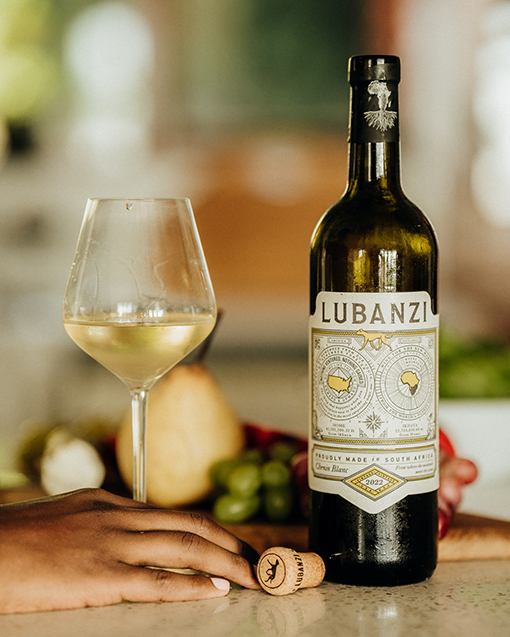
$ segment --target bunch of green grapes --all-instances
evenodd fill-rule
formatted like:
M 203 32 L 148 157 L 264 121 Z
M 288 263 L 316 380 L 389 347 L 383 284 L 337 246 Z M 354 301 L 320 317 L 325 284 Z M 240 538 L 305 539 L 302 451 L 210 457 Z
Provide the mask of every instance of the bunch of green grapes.
M 241 457 L 219 461 L 212 467 L 211 474 L 212 479 L 219 492 L 213 506 L 213 514 L 218 521 L 226 524 L 241 523 L 249 520 L 258 514 L 263 519 L 276 523 L 287 522 L 293 513 L 296 500 L 292 479 L 291 461 L 296 451 L 294 445 L 284 442 L 278 442 L 270 446 L 267 452 L 256 449 L 248 450 Z

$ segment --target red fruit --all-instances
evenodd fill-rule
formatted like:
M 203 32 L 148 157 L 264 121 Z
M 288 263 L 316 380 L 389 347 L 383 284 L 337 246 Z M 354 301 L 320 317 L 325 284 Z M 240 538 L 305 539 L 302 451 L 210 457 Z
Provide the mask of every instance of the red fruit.
M 309 498 L 308 483 L 308 451 L 302 451 L 295 455 L 291 463 L 291 467 L 293 482 L 298 493 L 300 509 L 303 516 L 306 518 L 308 517 L 308 502 Z
M 439 530 L 439 540 L 443 539 L 446 535 L 449 529 L 450 520 L 446 513 L 442 510 L 440 508 L 438 512 Z
M 453 445 L 448 437 L 441 428 L 439 431 L 439 446 L 440 452 L 446 454 L 444 455 L 452 456 L 456 455 Z

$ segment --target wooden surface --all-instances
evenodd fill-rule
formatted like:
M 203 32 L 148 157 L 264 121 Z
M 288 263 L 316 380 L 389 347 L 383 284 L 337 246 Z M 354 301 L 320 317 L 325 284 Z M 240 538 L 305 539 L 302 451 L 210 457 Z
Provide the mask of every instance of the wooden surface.
M 488 559 L 510 559 L 510 523 L 496 520 L 458 513 L 446 536 L 439 542 L 439 561 L 454 561 Z M 306 524 L 274 526 L 269 524 L 257 523 L 258 524 L 224 525 L 229 530 L 261 552 L 269 547 L 278 545 L 287 546 L 299 551 L 307 551 L 308 534 Z
M 510 522 L 463 514 L 456 514 L 447 536 L 439 542 L 439 561 L 460 561 L 488 559 L 510 559 Z M 306 524 L 296 524 L 276 525 L 258 522 L 253 524 L 222 525 L 247 543 L 260 553 L 272 546 L 286 546 L 299 551 L 307 551 L 308 533 Z M 0 490 L 0 503 L 16 502 L 43 496 L 39 487 L 31 486 L 13 490 Z

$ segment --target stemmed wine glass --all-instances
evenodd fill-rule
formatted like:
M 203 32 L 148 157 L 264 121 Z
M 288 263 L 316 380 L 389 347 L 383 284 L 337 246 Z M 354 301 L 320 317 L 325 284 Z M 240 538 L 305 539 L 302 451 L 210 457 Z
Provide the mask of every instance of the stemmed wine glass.
M 190 202 L 187 198 L 168 199 L 88 199 L 63 302 L 63 322 L 68 335 L 83 350 L 124 382 L 131 393 L 133 440 L 133 496 L 135 500 L 146 502 L 146 481 L 145 450 L 148 392 L 155 382 L 201 343 L 212 330 L 216 320 L 216 305 L 213 291 Z

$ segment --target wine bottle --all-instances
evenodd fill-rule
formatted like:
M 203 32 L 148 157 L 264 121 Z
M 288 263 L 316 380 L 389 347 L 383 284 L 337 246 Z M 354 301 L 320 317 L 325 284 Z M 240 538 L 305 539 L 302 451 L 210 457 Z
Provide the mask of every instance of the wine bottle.
M 310 550 L 321 555 L 326 564 L 326 580 L 359 585 L 397 585 L 421 581 L 431 576 L 437 563 L 439 461 L 438 456 L 437 389 L 438 312 L 437 305 L 437 243 L 432 226 L 423 213 L 406 197 L 401 188 L 398 93 L 401 60 L 395 56 L 355 56 L 348 61 L 351 92 L 349 139 L 349 177 L 344 196 L 322 216 L 312 236 L 310 252 L 310 370 L 311 414 L 309 449 L 310 522 Z

